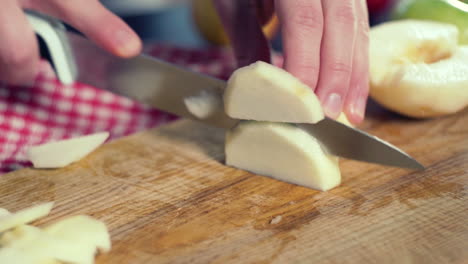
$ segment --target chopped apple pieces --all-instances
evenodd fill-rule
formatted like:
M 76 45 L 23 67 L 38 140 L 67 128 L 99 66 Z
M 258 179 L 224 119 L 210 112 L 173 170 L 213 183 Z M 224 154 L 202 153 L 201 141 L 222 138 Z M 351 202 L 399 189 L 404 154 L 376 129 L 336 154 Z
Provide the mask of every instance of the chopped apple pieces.
M 338 158 L 325 152 L 319 141 L 305 130 L 292 123 L 317 123 L 325 117 L 319 100 L 309 87 L 284 70 L 269 64 L 260 61 L 236 70 L 230 78 L 224 96 L 225 111 L 229 116 L 243 120 L 236 126 L 227 131 L 225 145 L 226 163 L 228 165 L 287 182 L 325 191 L 340 185 L 341 177 Z M 347 119 L 342 114 L 341 121 L 348 123 Z
M 284 181 L 324 191 L 328 190 L 338 185 L 341 180 L 338 158 L 325 153 L 320 144 L 314 137 L 302 129 L 294 125 L 277 123 L 244 121 L 228 132 L 226 136 L 226 164 Z
M 2 217 L 0 217 L 0 232 L 3 232 L 14 227 L 29 223 L 46 216 L 49 214 L 53 206 L 53 202 L 48 202 L 50 203 L 45 203 L 41 204 L 21 210 L 13 214 L 9 214 Z
M 227 87 L 225 91 L 224 98 L 225 111 L 230 117 L 247 120 L 296 123 L 315 123 L 324 118 L 323 110 L 318 99 L 310 88 L 292 75 L 284 70 L 264 62 L 258 61 L 258 62 L 236 70 L 229 79 Z
M 92 264 L 98 249 L 102 252 L 106 252 L 110 251 L 111 245 L 109 234 L 104 223 L 87 216 L 82 215 L 69 217 L 54 223 L 43 229 L 25 224 L 47 215 L 52 207 L 53 203 L 46 203 L 19 211 L 15 213 L 4 214 L 0 219 L 0 226 L 4 228 L 0 230 L 0 263 L 7 264 Z M 2 212 L 8 212 L 5 210 L 0 210 Z
M 50 235 L 39 228 L 28 225 L 21 225 L 5 233 L 0 240 L 1 250 L 5 249 L 8 250 L 17 250 L 29 256 L 34 256 L 34 263 L 40 263 L 43 261 L 52 260 L 56 260 L 67 263 L 74 263 L 78 264 L 93 263 L 95 250 L 92 246 L 80 243 L 71 243 Z
M 81 244 L 90 245 L 100 250 L 101 252 L 106 253 L 110 251 L 111 243 L 107 228 L 103 222 L 94 219 L 88 216 L 83 215 L 79 215 L 66 218 L 50 225 L 44 228 L 45 232 L 67 241 Z
M 47 143 L 42 145 L 30 147 L 27 151 L 27 156 L 35 168 L 60 168 L 68 165 L 81 159 L 93 151 L 102 144 L 104 143 L 109 136 L 109 132 L 102 132 L 93 134 L 69 139 Z
M 404 115 L 417 118 L 430 118 L 455 113 L 465 108 L 468 104 L 468 46 L 458 46 L 458 30 L 454 25 L 436 22 L 412 20 L 401 20 L 388 22 L 372 28 L 370 34 L 370 93 L 372 98 L 387 108 Z
M 3 208 L 0 208 L 0 218 L 4 216 L 10 215 L 10 212 L 7 210 Z

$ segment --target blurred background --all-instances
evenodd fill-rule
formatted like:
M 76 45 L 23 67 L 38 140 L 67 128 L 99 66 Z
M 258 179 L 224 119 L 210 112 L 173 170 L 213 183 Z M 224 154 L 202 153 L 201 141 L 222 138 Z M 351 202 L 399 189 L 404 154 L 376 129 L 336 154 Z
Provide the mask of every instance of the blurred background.
M 140 36 L 146 42 L 162 42 L 182 47 L 200 48 L 210 46 L 226 46 L 229 42 L 226 37 L 212 4 L 212 0 L 101 0 L 108 8 L 123 18 Z M 367 0 L 371 26 L 388 20 L 408 18 L 425 19 L 447 22 L 457 25 L 461 30 L 463 39 L 468 45 L 468 0 Z M 281 51 L 281 42 L 277 18 L 273 18 L 264 28 L 264 32 L 270 39 L 275 50 Z

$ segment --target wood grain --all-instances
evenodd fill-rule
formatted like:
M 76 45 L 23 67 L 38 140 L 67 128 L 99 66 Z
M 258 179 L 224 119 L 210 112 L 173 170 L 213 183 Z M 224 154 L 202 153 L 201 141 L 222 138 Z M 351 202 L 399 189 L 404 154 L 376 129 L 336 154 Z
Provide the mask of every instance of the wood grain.
M 104 221 L 110 229 L 113 243 L 112 252 L 97 257 L 97 263 L 352 263 L 468 263 L 468 110 L 449 117 L 422 121 L 405 119 L 374 106 L 362 128 L 400 147 L 427 166 L 426 171 L 414 171 L 347 160 L 341 160 L 343 179 L 341 186 L 328 192 L 320 192 L 274 180 L 223 165 L 223 131 L 190 121 L 185 120 L 108 143 L 81 161 L 66 168 L 55 170 L 23 169 L 0 177 L 0 206 L 13 211 L 45 201 L 57 201 L 51 215 L 34 224 L 42 225 L 68 215 L 87 214 Z M 280 215 L 281 222 L 270 221 Z

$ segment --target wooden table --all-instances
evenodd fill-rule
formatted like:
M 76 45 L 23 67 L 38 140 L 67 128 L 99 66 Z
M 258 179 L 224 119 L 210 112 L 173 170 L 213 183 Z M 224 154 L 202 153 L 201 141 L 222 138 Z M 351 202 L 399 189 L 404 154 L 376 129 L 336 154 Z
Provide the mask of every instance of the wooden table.
M 110 142 L 79 162 L 63 169 L 51 170 L 24 169 L 0 176 L 0 206 L 13 211 L 45 201 L 55 201 L 56 205 L 50 215 L 34 224 L 41 225 L 68 215 L 86 214 L 104 221 L 110 229 L 113 245 L 112 252 L 97 257 L 97 263 L 352 263 L 468 263 L 468 110 L 455 115 L 426 121 L 410 120 L 390 113 L 371 105 L 368 117 L 362 128 L 398 146 L 428 167 L 425 171 L 415 171 L 345 160 L 341 162 L 343 178 L 342 185 L 328 192 L 321 192 L 278 181 L 225 166 L 223 150 L 224 131 L 186 120 Z

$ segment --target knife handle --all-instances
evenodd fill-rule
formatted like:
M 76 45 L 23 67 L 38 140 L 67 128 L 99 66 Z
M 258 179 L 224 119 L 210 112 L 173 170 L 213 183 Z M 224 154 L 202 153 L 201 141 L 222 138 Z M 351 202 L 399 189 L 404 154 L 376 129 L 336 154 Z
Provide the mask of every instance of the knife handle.
M 65 84 L 71 84 L 76 80 L 78 72 L 75 61 L 68 38 L 66 34 L 66 29 L 63 23 L 56 19 L 33 11 L 26 11 L 26 16 L 33 29 L 36 34 L 40 48 L 41 57 L 49 61 L 60 81 Z

